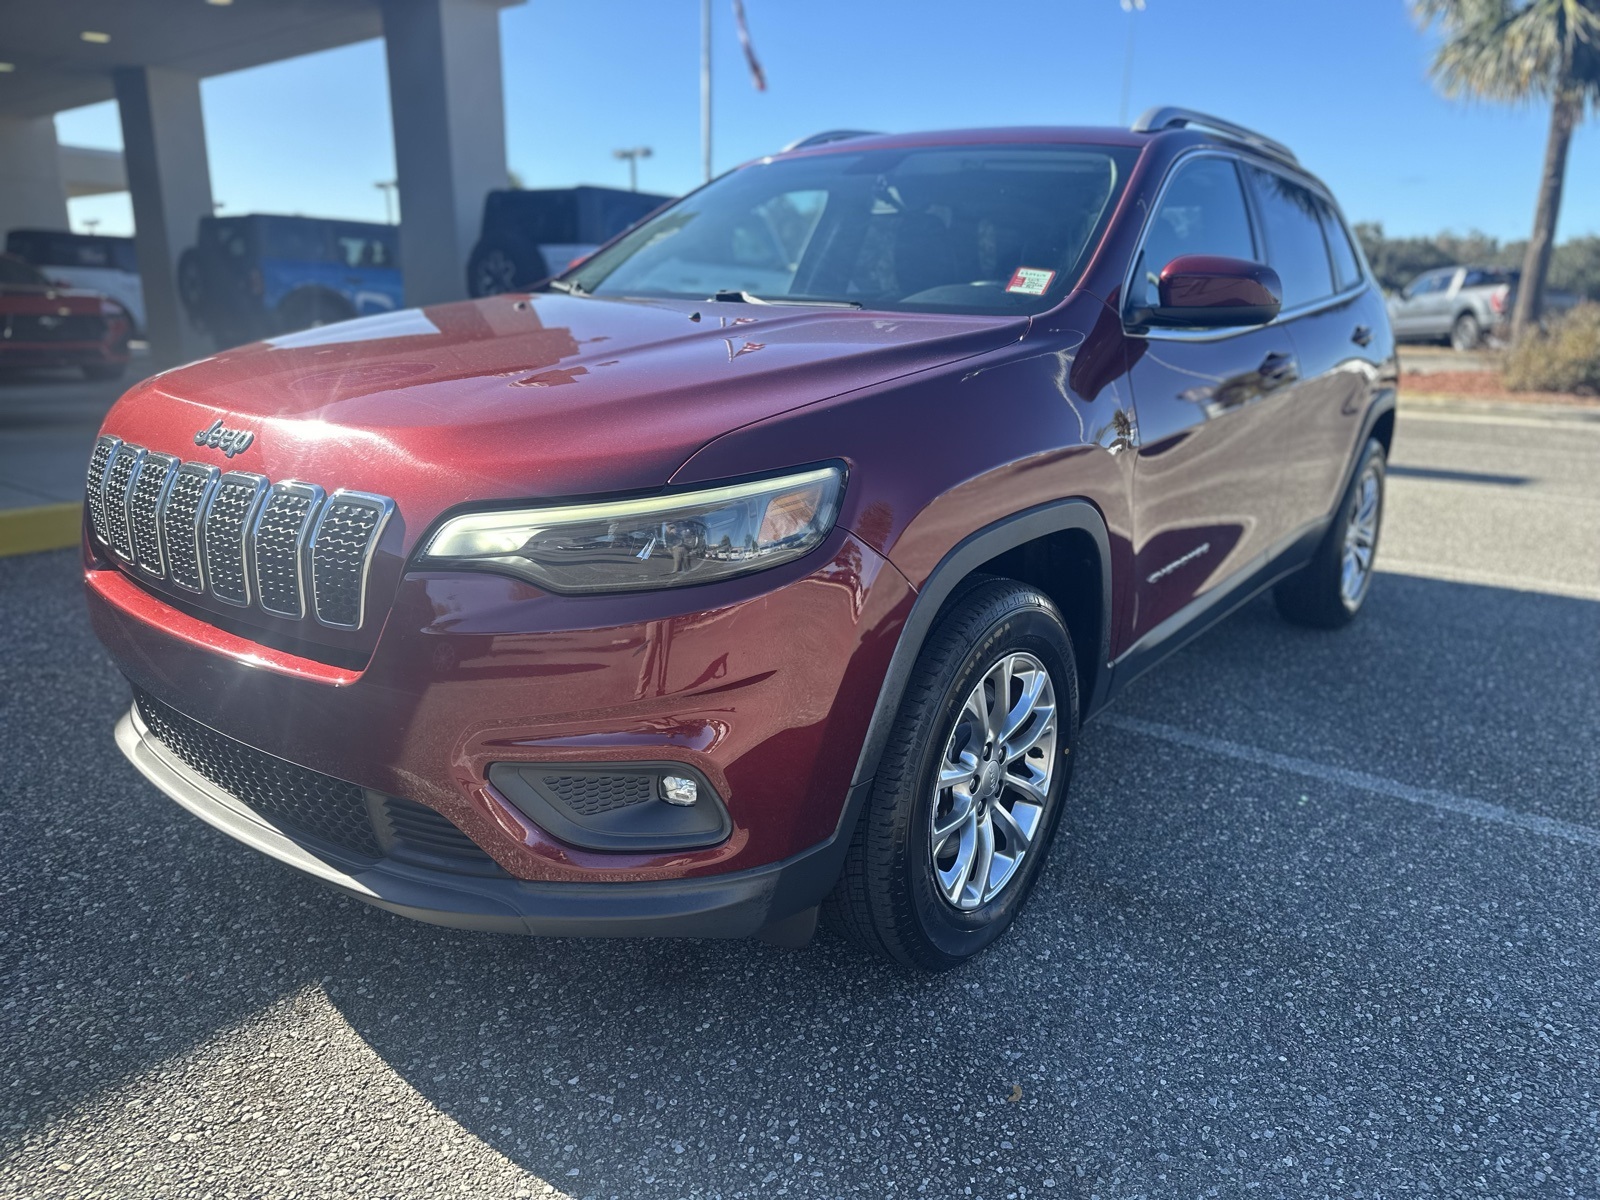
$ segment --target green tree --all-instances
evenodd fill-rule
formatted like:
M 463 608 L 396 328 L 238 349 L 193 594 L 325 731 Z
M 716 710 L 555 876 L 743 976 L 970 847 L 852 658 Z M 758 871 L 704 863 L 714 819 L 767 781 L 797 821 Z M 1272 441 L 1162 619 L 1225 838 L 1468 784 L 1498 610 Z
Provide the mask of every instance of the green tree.
M 1444 94 L 1519 104 L 1550 102 L 1551 120 L 1532 233 L 1524 260 L 1512 327 L 1512 341 L 1518 341 L 1538 320 L 1560 209 L 1568 151 L 1574 128 L 1590 108 L 1600 103 L 1600 0 L 1413 0 L 1414 11 L 1426 27 L 1437 25 L 1443 37 L 1431 68 Z

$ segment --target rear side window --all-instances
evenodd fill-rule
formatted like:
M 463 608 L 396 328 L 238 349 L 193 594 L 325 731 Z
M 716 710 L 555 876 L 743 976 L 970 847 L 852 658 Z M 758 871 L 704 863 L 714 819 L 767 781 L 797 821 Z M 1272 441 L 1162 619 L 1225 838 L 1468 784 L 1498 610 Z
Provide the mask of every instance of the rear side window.
M 1336 291 L 1328 250 L 1319 215 L 1320 200 L 1310 190 L 1280 174 L 1253 166 L 1245 168 L 1257 198 L 1265 234 L 1267 261 L 1279 275 L 1283 288 L 1283 308 L 1287 310 L 1328 297 Z
M 1187 254 L 1217 255 L 1249 260 L 1258 258 L 1242 187 L 1232 160 L 1206 156 L 1181 165 L 1172 178 L 1149 225 L 1129 299 L 1131 309 L 1149 308 L 1157 304 L 1159 274 L 1172 259 Z
M 1341 291 L 1354 287 L 1362 281 L 1363 275 L 1359 260 L 1348 232 L 1342 221 L 1330 205 L 1319 199 L 1318 207 L 1333 263 L 1337 287 Z

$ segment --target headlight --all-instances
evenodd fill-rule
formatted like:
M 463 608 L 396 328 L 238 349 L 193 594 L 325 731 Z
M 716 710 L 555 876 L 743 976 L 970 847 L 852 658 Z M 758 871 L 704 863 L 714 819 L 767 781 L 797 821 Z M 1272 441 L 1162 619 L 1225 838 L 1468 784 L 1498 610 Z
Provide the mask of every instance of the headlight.
M 700 583 L 765 569 L 798 558 L 817 546 L 832 529 L 838 510 L 844 475 L 838 467 L 824 467 L 796 474 L 694 492 L 644 499 L 474 513 L 449 519 L 431 539 L 419 559 L 418 566 L 492 570 L 521 577 L 553 592 L 575 593 L 644 590 Z

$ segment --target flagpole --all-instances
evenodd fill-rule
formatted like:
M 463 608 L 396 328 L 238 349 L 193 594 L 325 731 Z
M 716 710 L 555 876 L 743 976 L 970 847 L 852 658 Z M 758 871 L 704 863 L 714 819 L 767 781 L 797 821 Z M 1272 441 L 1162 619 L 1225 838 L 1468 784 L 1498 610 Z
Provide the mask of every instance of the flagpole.
M 701 130 L 703 173 L 705 181 L 712 179 L 712 114 L 711 29 L 712 19 L 711 0 L 702 0 L 701 7 L 701 72 L 700 76 L 701 98 Z

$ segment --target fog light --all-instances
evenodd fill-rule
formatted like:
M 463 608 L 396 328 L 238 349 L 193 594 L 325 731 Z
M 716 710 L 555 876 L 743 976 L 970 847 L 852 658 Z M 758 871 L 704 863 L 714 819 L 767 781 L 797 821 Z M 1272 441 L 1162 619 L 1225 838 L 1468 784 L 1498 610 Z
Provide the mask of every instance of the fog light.
M 661 778 L 661 796 L 667 803 L 679 806 L 692 806 L 698 801 L 698 787 L 695 780 L 680 776 L 667 775 Z

